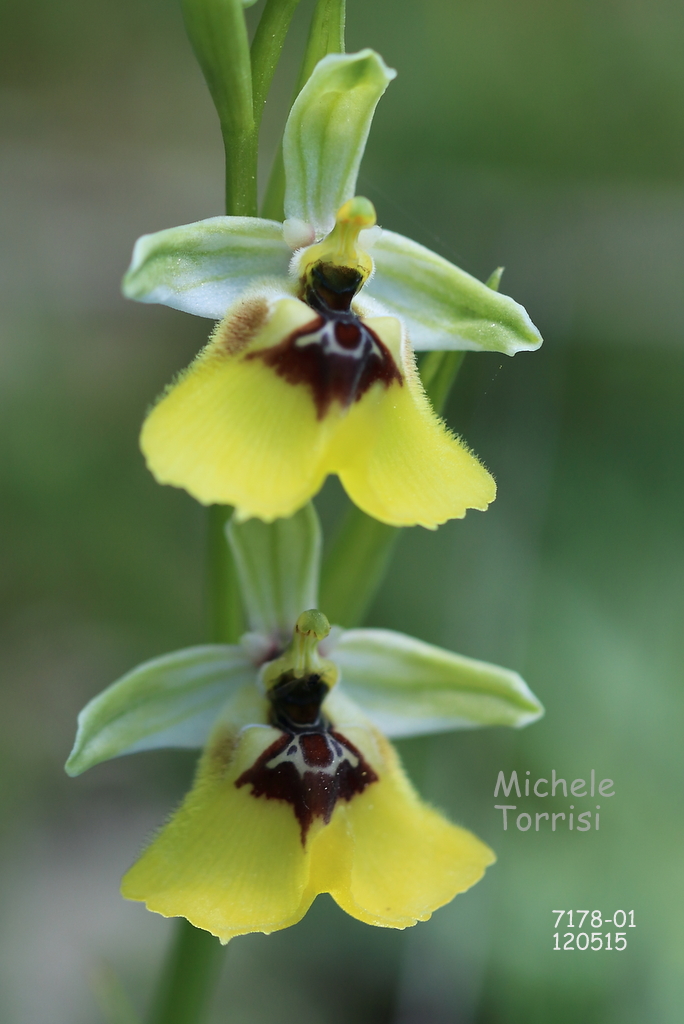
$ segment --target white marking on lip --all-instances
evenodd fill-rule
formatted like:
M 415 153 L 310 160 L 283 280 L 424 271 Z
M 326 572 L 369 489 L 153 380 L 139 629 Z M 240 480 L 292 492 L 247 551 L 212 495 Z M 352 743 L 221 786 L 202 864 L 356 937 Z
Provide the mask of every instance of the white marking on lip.
M 336 774 L 337 770 L 346 760 L 352 768 L 358 767 L 360 760 L 354 753 L 333 737 L 326 733 L 320 733 L 324 736 L 329 751 L 332 757 L 330 762 L 327 766 L 311 765 L 306 761 L 301 745 L 301 736 L 295 736 L 285 749 L 266 763 L 265 767 L 270 770 L 275 769 L 279 764 L 288 762 L 294 765 L 300 777 L 309 772 L 327 775 L 332 777 Z
M 333 354 L 356 360 L 364 359 L 373 354 L 382 359 L 382 354 L 377 344 L 368 330 L 362 323 L 358 324 L 360 334 L 359 339 L 354 349 L 342 347 L 335 336 L 335 324 L 340 321 L 330 320 L 316 331 L 296 338 L 295 347 L 302 348 L 317 344 L 322 348 L 325 354 Z

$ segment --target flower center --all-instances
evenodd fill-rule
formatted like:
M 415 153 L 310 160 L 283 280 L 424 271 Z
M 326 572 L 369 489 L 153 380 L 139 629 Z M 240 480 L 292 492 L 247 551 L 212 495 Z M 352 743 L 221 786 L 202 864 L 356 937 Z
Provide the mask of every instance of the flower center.
M 346 409 L 361 398 L 373 384 L 379 382 L 388 388 L 394 380 L 401 385 L 403 378 L 390 351 L 378 335 L 352 309 L 352 301 L 372 272 L 372 259 L 358 244 L 360 231 L 375 224 L 375 211 L 370 201 L 357 196 L 344 204 L 337 214 L 335 227 L 326 238 L 303 251 L 297 273 L 300 280 L 300 298 L 317 314 L 311 322 L 295 330 L 277 345 L 250 353 L 247 358 L 260 358 L 291 385 L 304 384 L 310 388 L 319 420 L 324 418 L 334 400 Z
M 302 613 L 297 621 L 291 643 L 284 653 L 264 668 L 263 681 L 271 707 L 270 722 L 281 734 L 234 783 L 238 788 L 250 783 L 252 796 L 284 801 L 290 804 L 299 823 L 303 846 L 314 818 L 321 817 L 328 824 L 338 800 L 350 800 L 378 778 L 353 744 L 334 728 L 322 712 L 322 705 L 338 674 L 336 667 L 318 655 L 317 644 L 329 634 L 330 627 L 325 615 L 314 609 Z
M 298 821 L 303 846 L 314 818 L 319 817 L 327 824 L 339 799 L 349 801 L 378 778 L 359 750 L 327 721 L 320 708 L 329 689 L 318 674 L 297 679 L 292 673 L 287 673 L 268 693 L 272 706 L 272 724 L 281 730 L 281 734 L 235 782 L 237 788 L 250 783 L 252 796 L 284 801 L 290 804 Z
M 247 358 L 260 358 L 291 385 L 304 384 L 310 388 L 316 407 L 318 420 L 324 417 L 334 400 L 346 409 L 357 401 L 378 381 L 387 388 L 394 380 L 400 385 L 404 382 L 392 355 L 379 336 L 352 311 L 351 303 L 361 280 L 359 272 L 351 268 L 322 263 L 313 266 L 304 299 L 318 315 L 314 320 L 293 332 L 276 346 L 251 353 Z

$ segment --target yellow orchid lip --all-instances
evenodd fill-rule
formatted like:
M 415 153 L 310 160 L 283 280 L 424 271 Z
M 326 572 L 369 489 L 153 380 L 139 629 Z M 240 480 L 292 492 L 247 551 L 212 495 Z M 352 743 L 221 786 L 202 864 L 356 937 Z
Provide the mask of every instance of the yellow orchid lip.
M 346 703 L 336 703 L 329 695 L 329 725 L 323 730 L 292 732 L 257 723 L 240 728 L 228 718 L 216 730 L 205 751 L 194 786 L 178 811 L 123 879 L 122 894 L 129 899 L 144 901 L 149 909 L 167 916 L 182 916 L 225 941 L 254 930 L 269 933 L 299 922 L 318 893 L 328 892 L 344 911 L 369 924 L 400 929 L 428 919 L 433 911 L 478 881 L 494 857 L 490 849 L 469 832 L 453 824 L 422 802 L 404 774 L 391 745 Z

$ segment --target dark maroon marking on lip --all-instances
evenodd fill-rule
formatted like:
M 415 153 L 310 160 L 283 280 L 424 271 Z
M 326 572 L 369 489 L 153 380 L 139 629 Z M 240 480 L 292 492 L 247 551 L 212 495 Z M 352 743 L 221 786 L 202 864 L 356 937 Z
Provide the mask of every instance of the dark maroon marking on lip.
M 252 785 L 251 796 L 284 801 L 291 804 L 300 826 L 301 841 L 304 846 L 308 831 L 317 816 L 328 824 L 338 800 L 348 801 L 379 778 L 356 747 L 340 733 L 328 729 L 319 732 L 302 733 L 297 738 L 300 744 L 301 758 L 291 757 L 289 749 L 293 739 L 292 734 L 284 733 L 274 741 L 249 769 L 242 773 L 235 783 L 238 788 L 248 783 Z M 277 765 L 268 765 L 282 755 Z
M 358 346 L 362 333 L 358 324 L 353 322 L 336 321 L 334 332 L 337 343 L 344 348 L 352 350 Z
M 333 401 L 337 400 L 345 409 L 360 399 L 374 383 L 380 382 L 387 388 L 394 381 L 403 384 L 403 379 L 387 346 L 351 309 L 351 303 L 362 282 L 361 275 L 356 270 L 318 264 L 312 271 L 311 283 L 303 299 L 318 314 L 311 322 L 296 330 L 276 346 L 247 354 L 246 359 L 260 358 L 291 385 L 304 384 L 311 389 L 319 420 L 324 417 Z
M 289 802 L 300 825 L 302 845 L 315 817 L 320 817 L 328 824 L 338 800 L 350 800 L 378 778 L 361 753 L 347 738 L 334 730 L 321 712 L 321 705 L 329 690 L 318 674 L 296 678 L 291 671 L 284 674 L 269 692 L 272 708 L 271 723 L 281 730 L 281 734 L 254 763 L 235 782 L 236 788 L 251 783 L 253 796 Z
M 302 751 L 303 759 L 305 763 L 313 768 L 329 767 L 335 758 L 335 751 L 329 742 L 328 737 L 325 733 L 317 733 L 302 733 L 300 739 L 300 747 Z

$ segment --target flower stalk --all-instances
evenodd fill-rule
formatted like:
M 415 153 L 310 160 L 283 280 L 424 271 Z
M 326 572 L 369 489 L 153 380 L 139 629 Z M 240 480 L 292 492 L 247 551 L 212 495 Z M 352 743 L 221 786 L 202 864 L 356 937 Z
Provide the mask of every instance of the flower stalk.
M 175 923 L 174 935 L 148 1020 L 150 1024 L 200 1024 L 205 1019 L 225 958 L 225 949 L 213 935 L 196 928 L 181 917 Z
M 226 212 L 238 216 L 257 216 L 257 163 L 258 129 L 254 114 L 250 53 L 247 32 L 241 0 L 183 0 L 183 11 L 186 29 L 195 53 L 202 69 L 219 117 L 226 158 Z

